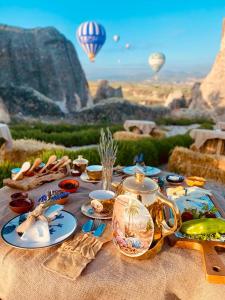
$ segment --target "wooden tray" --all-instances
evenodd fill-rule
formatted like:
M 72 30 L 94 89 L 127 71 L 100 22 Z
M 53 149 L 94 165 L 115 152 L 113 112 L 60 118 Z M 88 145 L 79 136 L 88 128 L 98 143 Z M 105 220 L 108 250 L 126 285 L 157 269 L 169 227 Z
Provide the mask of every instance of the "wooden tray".
M 61 179 L 65 177 L 69 174 L 69 169 L 65 168 L 54 172 L 50 171 L 46 173 L 40 174 L 35 174 L 34 176 L 30 177 L 25 177 L 22 179 L 17 181 L 10 179 L 12 178 L 5 179 L 3 180 L 3 184 L 12 188 L 21 190 L 26 191 L 36 188 L 41 185 L 45 183 L 50 182 Z
M 201 251 L 203 258 L 205 272 L 206 278 L 210 283 L 220 283 L 225 284 L 225 266 L 219 256 L 219 252 L 225 251 L 225 242 L 202 241 L 198 240 L 183 238 L 179 238 L 174 235 L 170 235 L 172 236 L 167 237 L 168 242 L 170 246 L 173 246 L 181 248 L 190 249 Z M 211 200 L 220 213 L 223 218 L 225 218 L 225 212 L 214 195 L 211 196 L 209 196 Z

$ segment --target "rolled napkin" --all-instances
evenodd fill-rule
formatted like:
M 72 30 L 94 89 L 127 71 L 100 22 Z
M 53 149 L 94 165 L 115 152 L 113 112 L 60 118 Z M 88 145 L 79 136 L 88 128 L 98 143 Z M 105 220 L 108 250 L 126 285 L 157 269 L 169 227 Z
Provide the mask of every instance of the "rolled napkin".
M 75 280 L 82 272 L 91 261 L 94 260 L 97 254 L 101 249 L 104 243 L 109 242 L 112 238 L 112 233 L 110 224 L 107 224 L 106 228 L 102 236 L 98 238 L 94 237 L 91 233 L 81 234 L 76 235 L 73 239 L 63 243 L 59 249 L 47 258 L 47 260 L 42 264 L 45 268 L 68 279 Z
M 22 233 L 21 239 L 25 241 L 36 242 L 46 242 L 50 241 L 49 225 L 48 225 L 63 208 L 63 206 L 61 205 L 53 205 L 49 207 L 46 208 L 46 204 L 45 203 L 41 203 L 31 212 L 28 215 L 27 219 L 16 228 L 17 233 Z

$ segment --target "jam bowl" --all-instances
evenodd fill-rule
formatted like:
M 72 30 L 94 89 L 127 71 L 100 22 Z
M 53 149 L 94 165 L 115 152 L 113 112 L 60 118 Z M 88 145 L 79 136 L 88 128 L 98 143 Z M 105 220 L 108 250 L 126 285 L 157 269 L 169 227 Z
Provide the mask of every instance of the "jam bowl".
M 66 192 L 72 193 L 76 192 L 79 187 L 79 182 L 77 180 L 73 179 L 68 179 L 61 181 L 58 185 L 60 189 L 61 189 Z
M 10 209 L 14 212 L 20 214 L 28 212 L 32 210 L 34 206 L 34 204 L 33 200 L 21 198 L 22 199 L 18 198 L 17 199 L 10 201 L 9 204 Z
M 24 192 L 18 192 L 11 194 L 11 198 L 12 200 L 23 199 L 28 199 L 28 193 Z

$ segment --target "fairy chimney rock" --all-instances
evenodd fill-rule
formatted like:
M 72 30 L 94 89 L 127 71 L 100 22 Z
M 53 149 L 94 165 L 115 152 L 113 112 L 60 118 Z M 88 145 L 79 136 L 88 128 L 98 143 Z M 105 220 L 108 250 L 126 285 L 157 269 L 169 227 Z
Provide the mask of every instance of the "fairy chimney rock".
M 206 107 L 210 109 L 219 111 L 219 108 L 225 107 L 225 20 L 224 18 L 223 23 L 221 45 L 220 50 L 216 57 L 215 61 L 209 73 L 203 81 L 200 87 L 200 91 L 202 98 L 202 102 L 205 103 Z

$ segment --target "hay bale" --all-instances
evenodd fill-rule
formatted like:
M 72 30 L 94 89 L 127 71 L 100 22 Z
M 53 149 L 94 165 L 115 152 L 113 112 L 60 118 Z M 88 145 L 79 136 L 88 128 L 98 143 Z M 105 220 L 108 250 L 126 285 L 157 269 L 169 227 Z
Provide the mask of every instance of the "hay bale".
M 149 138 L 151 138 L 151 136 L 147 134 L 138 134 L 133 132 L 123 131 L 118 131 L 113 134 L 113 138 L 118 141 L 129 140 L 139 140 Z
M 198 152 L 195 152 L 189 149 L 181 147 L 176 147 L 173 151 L 171 155 L 169 160 L 168 167 L 170 171 L 186 175 L 187 176 L 198 176 L 203 177 L 221 182 L 221 183 L 225 183 L 225 157 L 223 156 L 214 155 L 206 154 Z
M 166 131 L 163 130 L 158 128 L 154 128 L 151 133 L 151 136 L 155 138 L 162 138 L 166 137 Z
M 62 146 L 60 146 L 53 144 L 47 143 L 30 139 L 21 139 L 19 140 L 13 140 L 13 146 L 11 150 L 7 150 L 4 145 L 2 146 L 0 151 L 1 159 L 1 160 L 5 161 L 22 162 L 29 159 L 30 158 L 35 156 L 39 156 L 40 154 L 46 150 L 59 149 L 66 149 Z

